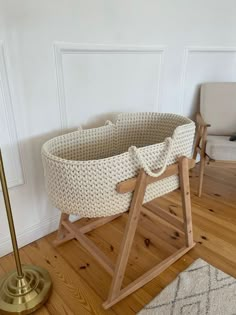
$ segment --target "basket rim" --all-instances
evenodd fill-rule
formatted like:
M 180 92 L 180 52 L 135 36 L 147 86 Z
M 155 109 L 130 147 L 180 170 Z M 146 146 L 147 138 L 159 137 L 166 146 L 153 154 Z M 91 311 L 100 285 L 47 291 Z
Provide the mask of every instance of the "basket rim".
M 46 158 L 56 163 L 69 164 L 75 165 L 84 164 L 82 165 L 89 164 L 94 164 L 100 162 L 106 162 L 122 156 L 128 154 L 128 150 L 122 153 L 107 157 L 98 159 L 84 160 L 70 160 L 59 157 L 51 153 L 46 149 L 49 144 L 59 138 L 68 137 L 73 134 L 78 134 L 84 131 L 93 129 L 93 130 L 101 128 L 106 127 L 106 125 L 102 125 L 102 126 L 80 130 L 75 130 L 75 131 L 56 136 L 49 140 L 44 143 L 41 150 L 41 154 Z M 195 123 L 189 118 L 178 114 L 168 113 L 146 112 L 128 112 L 126 113 L 122 113 L 118 114 L 115 122 L 110 125 L 110 127 L 116 128 L 118 122 L 122 120 L 122 116 L 128 116 L 128 115 L 132 116 L 140 114 L 152 114 L 155 116 L 161 116 L 165 117 L 168 116 L 174 118 L 183 118 L 187 121 L 181 125 L 177 126 L 170 137 L 174 140 L 177 135 L 180 128 L 186 127 L 195 126 Z M 145 146 L 139 147 L 140 150 L 144 149 L 147 147 L 151 147 L 164 144 L 165 142 L 161 142 Z

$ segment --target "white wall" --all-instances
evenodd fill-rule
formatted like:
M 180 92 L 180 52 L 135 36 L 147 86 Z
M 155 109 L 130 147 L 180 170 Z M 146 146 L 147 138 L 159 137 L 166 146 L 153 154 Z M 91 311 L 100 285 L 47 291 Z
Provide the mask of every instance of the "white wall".
M 81 125 L 88 126 L 98 125 L 102 123 L 116 111 L 161 111 L 192 115 L 196 110 L 200 82 L 209 81 L 236 81 L 235 61 L 236 51 L 236 0 L 59 0 L 0 0 L 0 142 L 3 152 L 19 244 L 24 245 L 56 229 L 59 214 L 47 200 L 43 180 L 43 173 L 40 153 L 41 145 L 48 139 L 58 134 L 63 130 Z M 0 255 L 6 254 L 11 248 L 5 212 L 1 194 L 0 199 Z

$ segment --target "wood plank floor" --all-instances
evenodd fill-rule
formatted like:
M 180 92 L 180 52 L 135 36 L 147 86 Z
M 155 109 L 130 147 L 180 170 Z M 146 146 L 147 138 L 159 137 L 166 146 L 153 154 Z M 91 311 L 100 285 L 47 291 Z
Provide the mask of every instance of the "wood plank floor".
M 51 275 L 54 287 L 52 295 L 46 305 L 34 314 L 39 315 L 59 315 L 118 314 L 123 315 L 135 314 L 177 276 L 182 271 L 186 268 L 196 259 L 200 257 L 236 278 L 236 169 L 228 169 L 207 167 L 204 182 L 204 192 L 201 199 L 196 194 L 198 175 L 198 167 L 191 172 L 191 189 L 194 232 L 194 239 L 197 243 L 194 249 L 179 260 L 155 279 L 107 311 L 103 310 L 102 303 L 107 298 L 111 278 L 81 246 L 77 241 L 73 240 L 56 249 L 50 245 L 56 234 L 54 233 L 21 249 L 22 262 L 27 264 L 31 263 L 39 265 L 47 269 Z M 158 218 L 154 223 L 146 216 L 142 216 L 128 264 L 128 268 L 124 283 L 127 284 L 147 270 L 182 246 L 184 238 L 175 230 Z M 89 234 L 90 238 L 115 262 L 123 233 L 124 225 L 127 219 L 127 214 Z M 155 201 L 168 211 L 180 217 L 181 211 L 180 192 L 176 191 Z M 14 267 L 14 262 L 11 254 L 0 259 L 0 276 Z

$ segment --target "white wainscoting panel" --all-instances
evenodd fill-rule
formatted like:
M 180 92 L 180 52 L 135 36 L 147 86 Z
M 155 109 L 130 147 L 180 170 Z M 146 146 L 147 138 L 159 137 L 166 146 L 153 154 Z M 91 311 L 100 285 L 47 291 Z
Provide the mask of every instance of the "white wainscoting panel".
M 236 47 L 189 47 L 185 49 L 185 55 L 183 69 L 181 102 L 182 110 L 182 114 L 193 118 L 199 107 L 200 85 L 205 82 L 229 82 L 236 81 Z
M 21 161 L 17 138 L 16 129 L 13 112 L 10 88 L 9 81 L 6 64 L 5 54 L 4 49 L 3 42 L 0 41 L 0 144 L 4 161 L 6 175 L 9 188 L 20 185 L 24 183 L 23 171 L 22 170 Z
M 89 121 L 91 117 L 102 114 L 108 115 L 112 112 L 129 111 L 157 111 L 158 107 L 161 73 L 164 51 L 164 47 L 146 46 L 130 46 L 84 45 L 64 43 L 55 43 L 55 51 L 56 69 L 58 85 L 58 92 L 62 123 L 62 128 L 72 127 L 72 128 Z

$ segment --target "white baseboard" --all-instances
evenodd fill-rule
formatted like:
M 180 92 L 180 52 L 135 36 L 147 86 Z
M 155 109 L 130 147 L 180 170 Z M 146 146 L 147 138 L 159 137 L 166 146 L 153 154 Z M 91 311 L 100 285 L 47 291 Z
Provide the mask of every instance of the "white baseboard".
M 21 233 L 17 233 L 18 248 L 19 247 L 20 248 L 33 242 L 57 230 L 58 228 L 61 213 L 58 209 L 58 214 L 50 218 L 45 219 L 40 222 L 39 223 L 27 228 Z M 10 253 L 13 251 L 10 237 L 10 233 L 9 236 L 0 239 L 0 257 L 1 257 Z M 70 215 L 70 221 L 73 222 L 79 219 L 79 216 L 74 215 Z
M 17 239 L 19 248 L 24 246 L 45 236 L 46 235 L 51 233 L 57 230 L 59 222 L 60 216 L 60 211 L 58 214 L 50 218 L 43 220 L 37 224 L 34 225 L 26 229 L 21 233 L 17 233 Z M 4 237 L 4 238 L 0 240 L 0 257 L 1 257 L 13 251 L 12 246 L 10 235 L 8 237 Z

